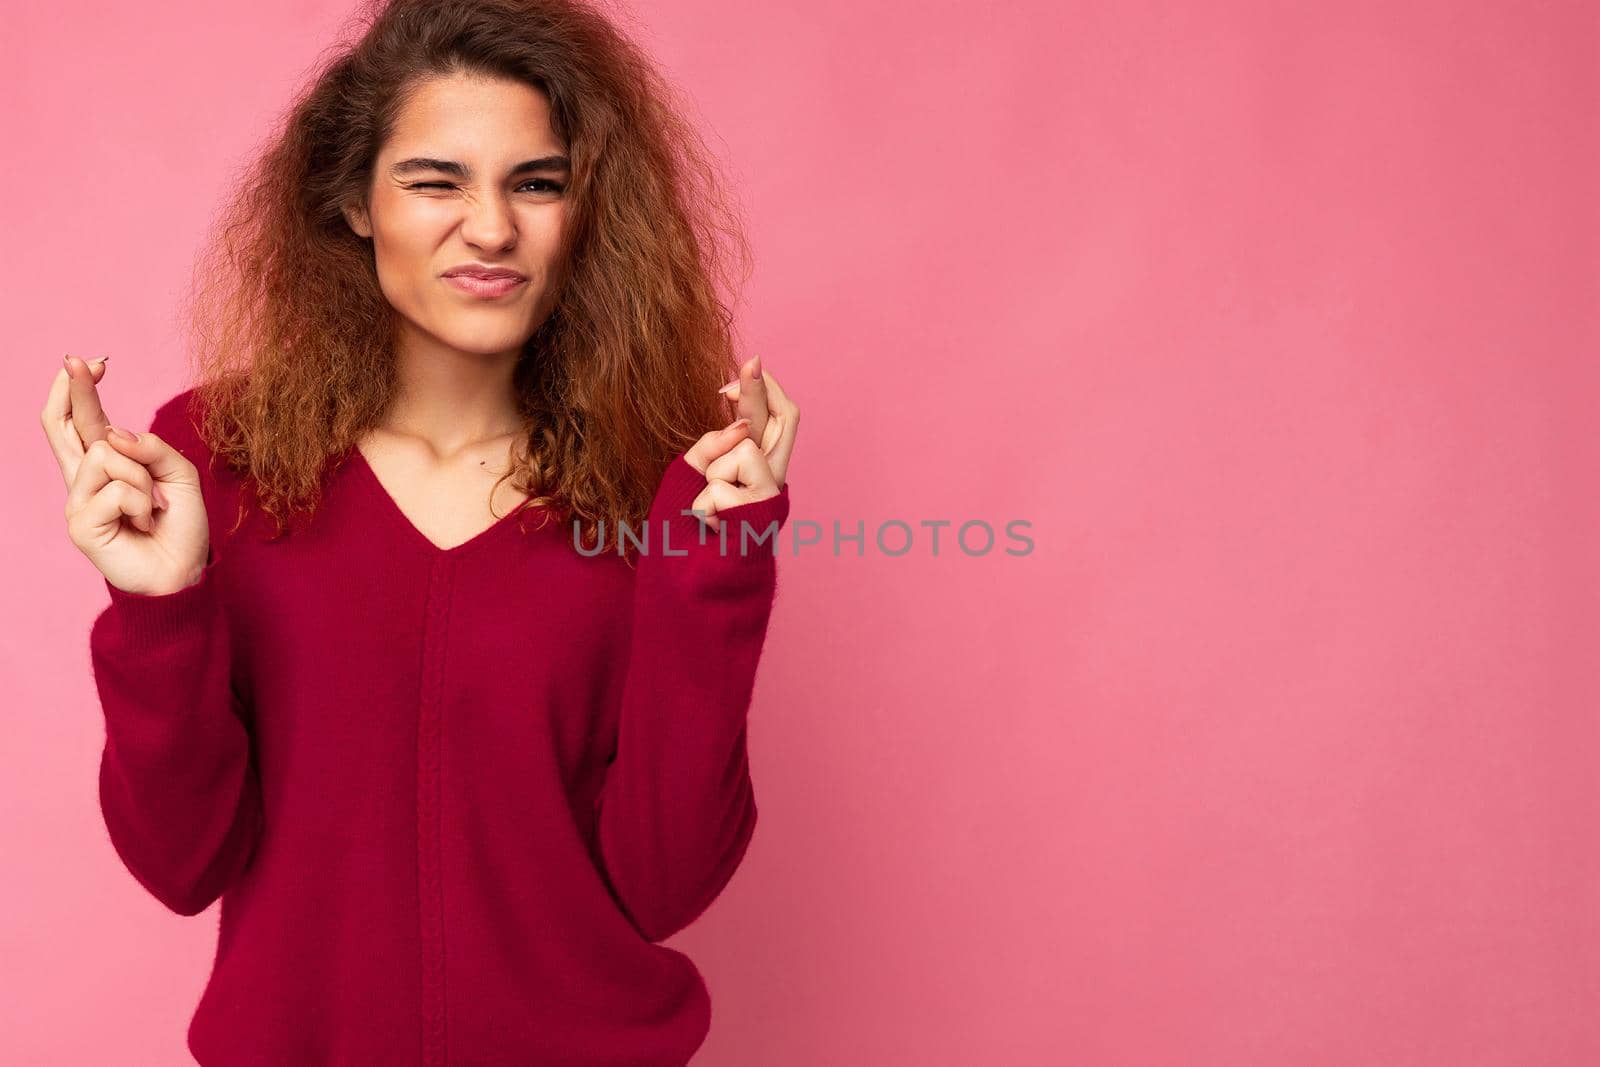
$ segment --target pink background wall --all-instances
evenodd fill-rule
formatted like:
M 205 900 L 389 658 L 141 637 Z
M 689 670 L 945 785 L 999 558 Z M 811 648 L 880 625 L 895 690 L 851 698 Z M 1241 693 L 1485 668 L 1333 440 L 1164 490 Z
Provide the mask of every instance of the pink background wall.
M 708 917 L 677 940 L 708 976 L 716 1007 L 702 1065 L 1573 1065 L 1600 1061 L 1600 708 L 1597 393 L 1597 15 L 1584 3 L 639 3 L 641 31 L 720 137 L 749 209 L 760 263 L 743 317 L 746 338 L 806 411 L 795 462 L 797 520 L 1031 519 L 1032 556 L 931 554 L 789 557 L 753 714 L 752 755 L 763 820 L 745 867 Z M 345 12 L 345 3 L 63 3 L 11 5 L 3 38 L 8 251 L 0 270 L 9 352 L 0 371 L 15 472 L 0 549 L 14 569 L 3 642 L 7 715 L 0 755 L 0 1062 L 185 1064 L 184 1031 L 211 962 L 216 911 L 191 921 L 164 912 L 121 868 L 101 827 L 94 782 L 103 731 L 86 642 L 104 587 L 64 534 L 61 481 L 36 419 L 63 352 L 114 355 L 104 392 L 114 417 L 138 426 L 184 383 L 173 312 L 207 214 Z

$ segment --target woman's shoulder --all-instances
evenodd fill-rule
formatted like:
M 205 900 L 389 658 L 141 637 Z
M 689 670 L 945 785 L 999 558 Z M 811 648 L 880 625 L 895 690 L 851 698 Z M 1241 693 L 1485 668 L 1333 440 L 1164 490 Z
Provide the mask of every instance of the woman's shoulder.
M 200 407 L 200 394 L 197 387 L 190 387 L 183 390 L 159 405 L 151 421 L 149 429 L 168 443 L 185 450 L 187 446 L 200 440 L 199 427 L 203 417 Z
M 197 469 L 208 506 L 217 515 L 227 514 L 231 525 L 235 509 L 249 506 L 249 496 L 244 490 L 245 480 L 225 462 L 220 461 L 204 435 L 206 409 L 204 393 L 197 385 L 178 392 L 159 406 L 151 420 L 150 430 L 188 459 Z
M 202 433 L 204 418 L 203 396 L 198 387 L 189 387 L 172 396 L 158 407 L 148 428 L 166 443 L 173 446 L 196 466 L 204 474 L 216 474 L 211 468 L 211 451 Z
M 258 509 L 249 479 L 220 459 L 205 436 L 206 395 L 198 385 L 183 389 L 160 404 L 152 418 L 149 429 L 191 462 L 197 469 L 211 524 L 214 545 L 226 542 L 238 533 L 242 522 L 253 517 Z

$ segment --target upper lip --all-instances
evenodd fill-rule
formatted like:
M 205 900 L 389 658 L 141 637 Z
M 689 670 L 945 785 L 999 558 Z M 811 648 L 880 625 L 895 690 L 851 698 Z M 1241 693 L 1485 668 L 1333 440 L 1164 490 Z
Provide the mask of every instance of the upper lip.
M 525 275 L 513 269 L 505 267 L 492 267 L 478 263 L 465 263 L 453 267 L 444 272 L 442 276 L 467 275 L 486 279 L 509 278 L 520 280 L 527 280 Z

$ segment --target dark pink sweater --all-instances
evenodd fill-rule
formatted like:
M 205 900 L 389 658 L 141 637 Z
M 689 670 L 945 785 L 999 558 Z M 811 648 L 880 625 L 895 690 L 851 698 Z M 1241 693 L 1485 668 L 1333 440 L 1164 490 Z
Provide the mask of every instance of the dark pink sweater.
M 614 552 L 586 558 L 574 545 L 571 526 L 532 508 L 447 551 L 435 547 L 406 519 L 356 449 L 333 461 L 316 516 L 276 543 L 239 477 L 211 459 L 195 429 L 191 389 L 162 406 L 151 427 L 199 467 L 211 522 L 212 554 L 201 581 L 173 594 L 145 597 L 108 586 L 112 604 L 93 622 L 90 657 L 108 728 L 98 788 L 109 839 L 134 878 L 170 910 L 192 916 L 222 899 L 215 967 L 188 1029 L 189 1048 L 202 1065 L 645 1066 L 687 1063 L 710 1029 L 710 996 L 687 955 L 659 944 L 697 919 L 730 880 L 749 844 L 757 815 L 747 759 L 747 713 L 776 589 L 775 534 L 758 546 L 754 537 L 788 518 L 789 492 L 723 513 L 727 550 L 687 509 L 706 481 L 680 454 L 665 471 L 653 504 L 647 551 L 630 567 Z M 250 508 L 245 526 L 230 536 L 239 500 Z M 740 519 L 752 533 L 740 553 Z

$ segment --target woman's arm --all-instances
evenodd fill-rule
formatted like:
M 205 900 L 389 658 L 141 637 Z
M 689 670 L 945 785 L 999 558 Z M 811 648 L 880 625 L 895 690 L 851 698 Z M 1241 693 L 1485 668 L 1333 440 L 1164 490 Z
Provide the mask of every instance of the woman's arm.
M 706 480 L 681 454 L 669 465 L 651 507 L 648 550 L 639 556 L 617 750 L 596 804 L 601 873 L 630 922 L 650 941 L 662 941 L 692 923 L 722 891 L 741 861 L 753 833 L 757 813 L 748 764 L 746 725 L 754 681 L 776 590 L 775 543 L 790 510 L 787 484 L 774 496 L 718 512 L 728 547 L 709 528 L 701 545 L 699 518 L 681 514 L 707 485 Z M 660 542 L 664 523 L 671 530 L 666 555 Z M 741 554 L 741 529 L 750 529 Z
M 213 903 L 247 866 L 261 832 L 262 810 L 257 773 L 232 676 L 233 661 L 213 545 L 198 581 L 177 591 L 154 596 L 128 592 L 106 581 L 112 603 L 94 621 L 90 641 L 92 667 L 105 718 L 107 735 L 99 773 L 99 795 L 104 820 L 117 853 L 138 882 L 171 911 L 194 916 Z M 207 465 L 185 411 L 185 393 L 159 410 L 150 430 L 186 454 L 205 476 Z

